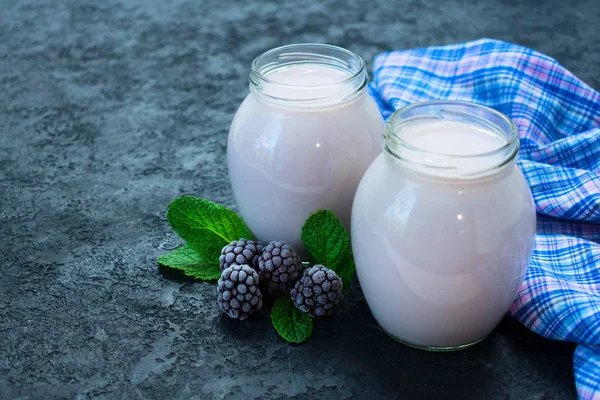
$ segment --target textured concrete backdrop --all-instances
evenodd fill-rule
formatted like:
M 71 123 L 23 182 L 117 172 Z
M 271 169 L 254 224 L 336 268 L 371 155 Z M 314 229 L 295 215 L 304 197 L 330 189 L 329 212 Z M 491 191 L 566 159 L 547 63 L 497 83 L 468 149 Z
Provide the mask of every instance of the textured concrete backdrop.
M 119 398 L 233 399 L 238 398 L 387 398 L 553 399 L 575 398 L 571 359 L 573 346 L 542 340 L 508 319 L 482 345 L 455 354 L 429 354 L 401 346 L 382 333 L 371 316 L 356 283 L 351 290 L 348 304 L 336 318 L 317 323 L 312 340 L 301 346 L 290 346 L 276 336 L 266 312 L 242 324 L 225 319 L 217 310 L 214 285 L 164 276 L 156 265 L 157 256 L 181 244 L 164 219 L 167 203 L 182 194 L 193 194 L 233 207 L 225 160 L 227 130 L 234 112 L 246 93 L 250 61 L 262 51 L 278 45 L 308 41 L 337 44 L 356 51 L 367 60 L 384 50 L 464 41 L 486 36 L 516 42 L 552 55 L 595 88 L 600 88 L 599 0 L 504 1 L 380 1 L 307 0 L 290 2 L 174 0 L 140 0 L 118 1 L 0 0 L 0 399 Z

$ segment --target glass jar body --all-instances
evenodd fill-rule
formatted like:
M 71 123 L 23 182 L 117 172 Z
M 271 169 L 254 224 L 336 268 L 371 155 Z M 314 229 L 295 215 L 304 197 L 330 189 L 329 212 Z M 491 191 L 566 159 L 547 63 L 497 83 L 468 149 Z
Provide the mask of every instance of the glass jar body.
M 352 245 L 360 284 L 372 313 L 382 328 L 393 337 L 409 345 L 430 350 L 445 351 L 465 348 L 481 340 L 491 332 L 508 310 L 522 283 L 532 254 L 536 225 L 535 207 L 529 186 L 515 163 L 518 150 L 518 139 L 514 123 L 504 116 L 485 107 L 455 102 L 423 102 L 397 111 L 387 122 L 385 133 L 385 151 L 375 159 L 364 175 L 355 195 L 352 213 Z M 434 121 L 427 126 L 436 131 L 419 131 L 424 135 L 430 135 L 430 141 L 421 143 L 431 148 L 452 149 L 457 155 L 431 152 L 408 142 L 413 124 Z M 494 143 L 505 143 L 499 147 L 464 155 L 465 149 L 479 139 L 489 140 L 494 135 Z M 466 128 L 478 134 L 465 141 L 459 141 Z
M 517 167 L 513 165 L 499 176 L 477 182 L 439 182 L 402 169 L 389 160 L 387 154 L 381 154 L 368 169 L 357 191 L 352 216 L 352 241 L 358 276 L 366 299 L 374 316 L 382 328 L 395 338 L 413 345 L 436 349 L 460 347 L 478 342 L 490 333 L 507 312 L 523 280 L 531 255 L 535 231 L 535 209 L 527 183 Z
M 259 94 L 252 92 L 248 95 L 236 113 L 230 129 L 227 150 L 228 164 L 233 193 L 241 215 L 257 238 L 262 241 L 282 240 L 287 242 L 304 256 L 306 255 L 301 239 L 301 229 L 308 216 L 319 209 L 331 210 L 349 228 L 351 209 L 355 191 L 365 170 L 381 151 L 383 121 L 375 103 L 364 91 L 351 101 L 323 107 L 296 109 L 263 100 Z

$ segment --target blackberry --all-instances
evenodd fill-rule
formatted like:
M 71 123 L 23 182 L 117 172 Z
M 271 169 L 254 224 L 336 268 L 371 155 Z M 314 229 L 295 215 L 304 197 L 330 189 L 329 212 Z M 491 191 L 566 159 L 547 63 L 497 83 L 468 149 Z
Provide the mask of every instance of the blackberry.
M 302 262 L 299 256 L 289 245 L 282 241 L 273 241 L 264 247 L 262 255 L 259 258 L 259 275 L 262 283 L 266 285 L 268 293 L 275 296 L 288 294 L 302 271 Z
M 344 303 L 344 297 L 342 291 L 343 285 L 342 281 L 335 272 L 322 265 L 316 265 L 304 271 L 301 277 L 296 283 L 290 294 L 292 300 L 297 308 L 308 315 L 309 317 L 314 318 L 331 315 L 338 308 Z
M 258 259 L 263 250 L 263 245 L 261 242 L 249 240 L 243 238 L 236 241 L 233 241 L 222 249 L 219 260 L 221 272 L 232 265 L 249 265 L 258 273 Z
M 262 308 L 262 294 L 258 287 L 259 281 L 259 277 L 256 271 L 247 265 L 233 265 L 224 270 L 218 282 L 217 292 L 218 296 L 218 303 L 221 309 L 230 317 L 236 319 L 243 320 L 247 319 L 250 314 Z

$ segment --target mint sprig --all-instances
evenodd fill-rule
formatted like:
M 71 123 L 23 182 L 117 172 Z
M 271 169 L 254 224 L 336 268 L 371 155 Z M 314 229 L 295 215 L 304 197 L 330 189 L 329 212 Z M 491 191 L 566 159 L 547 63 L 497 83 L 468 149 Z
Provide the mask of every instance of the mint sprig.
M 303 226 L 301 236 L 305 246 L 310 254 L 314 263 L 324 265 L 338 274 L 343 282 L 344 290 L 348 289 L 354 274 L 355 269 L 353 257 L 351 251 L 350 241 L 343 225 L 332 212 L 325 210 L 319 210 L 310 216 Z
M 252 239 L 254 237 L 241 218 L 232 210 L 204 199 L 188 196 L 174 200 L 168 207 L 167 218 L 174 231 L 195 251 L 205 260 L 209 262 L 218 261 L 222 248 L 232 241 L 242 238 Z
M 219 266 L 219 256 L 223 247 L 233 241 L 241 238 L 254 239 L 253 235 L 240 217 L 233 211 L 204 199 L 187 196 L 174 200 L 168 207 L 167 218 L 172 228 L 187 244 L 159 257 L 158 264 L 181 270 L 186 275 L 203 280 L 216 280 L 222 275 Z M 312 262 L 324 265 L 336 272 L 343 282 L 344 290 L 348 289 L 355 273 L 355 268 L 349 238 L 343 225 L 330 211 L 320 210 L 310 216 L 302 228 L 301 237 L 311 257 Z M 281 337 L 291 343 L 301 343 L 307 340 L 313 332 L 313 320 L 296 308 L 288 295 L 275 300 L 271 313 L 271 319 L 274 327 Z
M 158 259 L 158 264 L 180 270 L 186 275 L 197 279 L 208 280 L 217 280 L 221 275 L 218 262 L 210 262 L 203 259 L 198 253 L 188 246 L 184 245 L 167 254 L 161 255 Z
M 158 264 L 181 270 L 186 275 L 203 280 L 214 280 L 219 278 L 221 274 L 219 267 L 219 258 L 222 248 L 232 241 L 242 238 L 252 239 L 254 237 L 241 218 L 232 210 L 204 199 L 189 196 L 185 196 L 171 202 L 168 207 L 167 218 L 174 231 L 185 241 L 186 245 L 159 257 Z
M 271 311 L 271 317 L 272 323 L 278 334 L 285 340 L 291 343 L 301 343 L 307 340 L 312 333 L 313 327 L 312 319 L 295 307 L 290 297 L 284 296 L 276 300 Z

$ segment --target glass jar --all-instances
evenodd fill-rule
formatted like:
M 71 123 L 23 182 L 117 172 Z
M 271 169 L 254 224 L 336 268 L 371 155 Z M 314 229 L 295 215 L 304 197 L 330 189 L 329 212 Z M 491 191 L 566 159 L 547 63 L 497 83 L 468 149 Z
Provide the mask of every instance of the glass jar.
M 366 172 L 357 190 L 352 211 L 352 245 L 360 284 L 372 313 L 382 328 L 398 341 L 420 348 L 443 351 L 465 348 L 480 341 L 490 333 L 507 312 L 521 285 L 532 253 L 536 224 L 535 209 L 531 193 L 526 181 L 515 163 L 520 145 L 515 124 L 502 114 L 486 107 L 455 101 L 432 101 L 410 105 L 397 111 L 389 118 L 384 131 L 384 152 L 377 157 Z
M 330 209 L 349 228 L 351 209 L 355 191 L 365 170 L 381 151 L 381 132 L 384 126 L 382 118 L 375 103 L 366 92 L 367 78 L 365 64 L 359 56 L 347 50 L 334 46 L 318 44 L 298 44 L 276 48 L 259 55 L 252 64 L 250 79 L 250 92 L 237 111 L 230 128 L 227 151 L 229 171 L 233 193 L 242 217 L 260 241 L 284 240 L 306 257 L 301 238 L 301 229 L 308 216 L 319 209 Z

